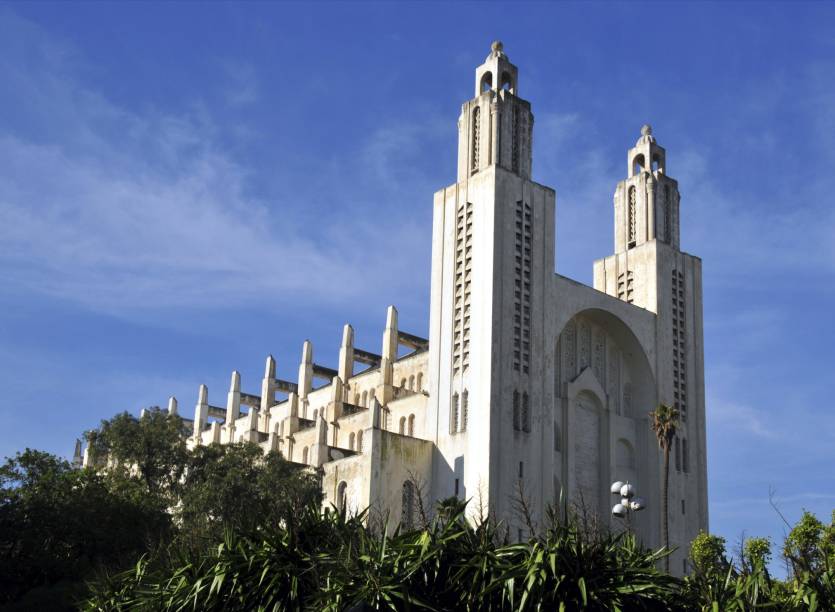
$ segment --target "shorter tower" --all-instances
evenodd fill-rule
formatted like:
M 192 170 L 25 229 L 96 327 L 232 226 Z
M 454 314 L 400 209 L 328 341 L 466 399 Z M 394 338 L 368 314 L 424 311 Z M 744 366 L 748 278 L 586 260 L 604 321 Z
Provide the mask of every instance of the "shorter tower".
M 686 555 L 686 546 L 700 530 L 707 528 L 707 501 L 701 259 L 680 250 L 680 197 L 677 181 L 667 175 L 665 149 L 658 144 L 649 125 L 643 125 L 640 138 L 628 153 L 628 175 L 617 184 L 614 196 L 615 254 L 594 263 L 594 288 L 656 314 L 656 353 L 654 366 L 658 401 L 678 408 L 680 415 L 679 430 L 674 445 L 670 477 L 670 542 L 682 548 L 673 555 L 674 562 L 684 563 Z

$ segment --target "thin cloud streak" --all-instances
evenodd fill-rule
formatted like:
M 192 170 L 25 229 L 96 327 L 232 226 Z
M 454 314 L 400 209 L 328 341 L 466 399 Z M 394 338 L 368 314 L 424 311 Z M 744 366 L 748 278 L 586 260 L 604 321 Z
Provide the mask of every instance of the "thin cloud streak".
M 8 66 L 25 94 L 18 102 L 25 104 L 31 92 L 49 92 L 49 105 L 40 97 L 41 114 L 53 109 L 68 116 L 63 132 L 43 143 L 6 133 L 0 136 L 0 278 L 11 288 L 77 302 L 93 310 L 124 314 L 134 310 L 176 307 L 221 308 L 291 301 L 295 304 L 362 299 L 383 280 L 408 296 L 415 288 L 414 280 L 402 281 L 421 249 L 414 224 L 398 216 L 371 223 L 358 216 L 336 215 L 312 227 L 296 210 L 305 193 L 269 205 L 251 193 L 250 174 L 214 141 L 214 121 L 203 111 L 184 116 L 140 115 L 118 107 L 71 77 L 57 75 L 51 63 L 32 65 L 26 76 Z M 362 198 L 364 193 L 350 190 L 348 177 L 386 182 L 379 186 L 387 195 L 404 186 L 400 178 L 419 181 L 425 177 L 404 174 L 398 151 L 411 150 L 426 126 L 415 124 L 403 127 L 384 126 L 359 145 L 359 163 L 336 164 L 324 182 L 308 193 L 312 198 L 319 188 L 341 198 Z M 235 69 L 245 84 L 247 104 L 256 96 L 255 74 Z M 366 244 L 387 257 L 368 261 Z M 53 42 L 47 55 L 63 57 Z

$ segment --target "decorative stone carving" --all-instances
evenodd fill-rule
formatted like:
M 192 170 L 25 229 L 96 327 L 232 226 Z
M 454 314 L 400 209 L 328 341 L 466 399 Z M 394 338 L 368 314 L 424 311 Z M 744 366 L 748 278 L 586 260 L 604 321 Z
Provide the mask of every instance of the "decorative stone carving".
M 571 320 L 566 326 L 563 334 L 564 338 L 563 346 L 564 352 L 565 376 L 567 381 L 572 379 L 577 375 L 576 364 L 576 324 Z
M 579 328 L 580 333 L 579 338 L 579 366 L 581 371 L 590 365 L 591 337 L 591 328 L 587 322 L 581 321 Z

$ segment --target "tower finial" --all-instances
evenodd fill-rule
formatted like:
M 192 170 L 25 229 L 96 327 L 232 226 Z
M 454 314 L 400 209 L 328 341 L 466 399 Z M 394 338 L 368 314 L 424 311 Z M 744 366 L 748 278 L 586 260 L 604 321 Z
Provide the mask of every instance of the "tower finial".
M 494 55 L 502 54 L 503 50 L 503 44 L 500 40 L 496 40 L 492 42 L 491 46 L 491 50 Z
M 652 135 L 652 129 L 651 125 L 647 123 L 642 126 L 641 131 L 641 135 L 643 136 L 647 136 Z

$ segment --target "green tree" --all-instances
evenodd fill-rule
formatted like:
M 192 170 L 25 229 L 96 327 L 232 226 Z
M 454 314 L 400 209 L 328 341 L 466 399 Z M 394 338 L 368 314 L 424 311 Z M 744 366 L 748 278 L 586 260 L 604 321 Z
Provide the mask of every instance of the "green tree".
M 230 530 L 240 534 L 251 534 L 265 527 L 272 527 L 282 522 L 294 522 L 299 511 L 311 504 L 321 504 L 322 494 L 318 475 L 289 462 L 275 452 L 265 454 L 258 445 L 249 442 L 224 445 L 215 444 L 196 447 L 190 454 L 181 485 L 180 503 L 177 510 L 183 536 L 194 544 L 219 541 L 223 536 L 224 530 Z
M 726 557 L 726 541 L 723 537 L 709 534 L 701 530 L 700 532 L 692 542 L 690 549 L 690 558 L 692 562 L 694 571 L 697 574 L 707 575 L 717 572 L 724 574 L 727 569 L 729 563 Z
M 170 519 L 158 507 L 136 502 L 137 496 L 113 494 L 106 477 L 91 470 L 75 470 L 64 460 L 44 452 L 27 449 L 0 466 L 0 604 L 24 599 L 32 609 L 66 610 L 73 596 L 84 592 L 83 580 L 101 567 L 121 568 L 134 562 L 136 557 L 169 533 Z
M 767 537 L 753 537 L 745 540 L 743 551 L 743 571 L 753 574 L 762 569 L 766 576 L 769 577 L 767 566 L 771 558 L 771 540 Z
M 186 460 L 187 451 L 181 418 L 155 407 L 146 410 L 140 419 L 125 412 L 103 421 L 97 431 L 88 432 L 87 436 L 97 462 L 106 458 L 111 471 L 120 472 L 125 476 L 136 474 L 144 484 L 148 493 L 157 496 L 172 495 L 172 489 L 179 483 Z
M 829 610 L 835 608 L 835 532 L 835 510 L 830 524 L 826 525 L 810 512 L 805 510 L 799 521 L 791 530 L 784 543 L 783 553 L 791 567 L 794 586 L 794 602 L 799 605 L 804 605 L 811 609 Z
M 665 548 L 669 549 L 669 526 L 668 495 L 670 451 L 677 429 L 679 417 L 679 411 L 675 408 L 660 403 L 655 411 L 650 412 L 651 422 L 651 427 L 656 436 L 659 446 L 663 453 L 662 504 L 661 510 L 662 516 L 662 537 Z M 665 570 L 669 572 L 669 555 L 664 558 Z

